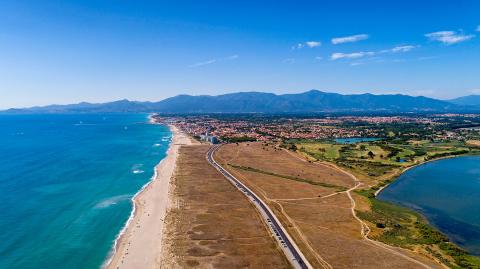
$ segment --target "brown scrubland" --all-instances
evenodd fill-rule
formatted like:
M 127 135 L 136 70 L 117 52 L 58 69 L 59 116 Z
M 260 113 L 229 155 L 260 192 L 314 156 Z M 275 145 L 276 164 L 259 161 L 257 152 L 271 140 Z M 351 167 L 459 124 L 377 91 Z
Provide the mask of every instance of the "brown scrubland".
M 366 210 L 369 206 L 365 198 L 352 192 L 360 182 L 356 182 L 353 176 L 331 165 L 309 162 L 294 153 L 262 143 L 241 143 L 223 145 L 214 156 L 219 163 L 255 192 L 269 205 L 293 238 L 311 264 L 316 268 L 443 268 L 429 259 L 412 251 L 391 247 L 365 238 L 366 226 L 354 213 L 356 209 Z
M 254 207 L 241 192 L 232 185 L 216 170 L 206 162 L 205 155 L 209 147 L 208 145 L 194 145 L 180 147 L 176 171 L 172 180 L 171 197 L 172 204 L 166 219 L 166 229 L 164 233 L 163 259 L 160 263 L 162 268 L 290 268 L 290 264 L 277 245 Z

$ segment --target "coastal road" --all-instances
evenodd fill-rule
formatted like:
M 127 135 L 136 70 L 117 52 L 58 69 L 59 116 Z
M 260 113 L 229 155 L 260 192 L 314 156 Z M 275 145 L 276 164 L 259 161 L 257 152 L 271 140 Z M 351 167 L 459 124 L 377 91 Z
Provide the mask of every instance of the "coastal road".
M 303 255 L 298 247 L 282 225 L 278 219 L 266 204 L 252 191 L 231 174 L 219 164 L 215 160 L 213 156 L 214 152 L 222 145 L 214 145 L 209 150 L 206 157 L 208 162 L 221 173 L 239 190 L 253 203 L 267 224 L 270 230 L 274 236 L 277 242 L 294 268 L 303 269 L 308 269 L 313 268 Z

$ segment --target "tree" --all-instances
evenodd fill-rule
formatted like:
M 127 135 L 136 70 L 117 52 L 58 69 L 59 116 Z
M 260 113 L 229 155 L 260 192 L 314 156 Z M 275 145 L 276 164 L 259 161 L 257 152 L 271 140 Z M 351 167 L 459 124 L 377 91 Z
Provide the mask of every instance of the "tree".
M 288 149 L 293 151 L 297 151 L 297 146 L 296 145 L 292 143 L 293 144 L 289 144 Z
M 368 155 L 372 160 L 374 158 L 375 154 L 371 151 L 370 152 L 369 150 Z

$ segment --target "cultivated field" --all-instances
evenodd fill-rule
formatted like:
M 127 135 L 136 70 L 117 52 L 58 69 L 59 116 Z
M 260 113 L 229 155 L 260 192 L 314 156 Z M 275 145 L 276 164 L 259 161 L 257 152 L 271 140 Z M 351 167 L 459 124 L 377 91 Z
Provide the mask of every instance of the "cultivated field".
M 357 194 L 352 191 L 357 184 L 352 176 L 345 173 L 332 165 L 306 161 L 300 155 L 260 143 L 224 144 L 215 155 L 216 160 L 259 195 L 275 212 L 310 262 L 316 268 L 424 268 L 428 265 L 435 269 L 438 265 L 422 256 L 403 250 L 391 248 L 381 244 L 372 242 L 363 238 L 361 221 L 354 217 L 352 210 L 352 203 L 356 203 L 356 209 L 369 210 L 369 200 Z M 355 196 L 355 202 L 350 198 Z M 422 261 L 423 265 L 415 261 Z
M 185 146 L 181 148 L 174 180 L 173 203 L 171 211 L 167 215 L 167 228 L 164 249 L 168 258 L 162 263 L 162 268 L 290 268 L 290 265 L 270 234 L 256 210 L 243 194 L 231 185 L 219 172 L 209 165 L 205 158 L 209 145 L 197 145 L 195 146 Z

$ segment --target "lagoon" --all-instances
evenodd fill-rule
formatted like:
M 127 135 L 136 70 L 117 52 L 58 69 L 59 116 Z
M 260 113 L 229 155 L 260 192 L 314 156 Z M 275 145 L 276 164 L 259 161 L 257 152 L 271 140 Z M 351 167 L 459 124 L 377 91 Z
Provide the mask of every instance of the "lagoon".
M 335 142 L 341 144 L 353 144 L 363 142 L 371 142 L 381 140 L 380 138 L 366 137 L 353 137 L 351 138 L 338 138 L 334 139 Z
M 480 255 L 480 156 L 467 156 L 440 160 L 424 164 L 407 171 L 379 194 L 378 199 L 391 202 L 414 209 L 424 215 L 429 222 L 443 233 L 449 237 L 449 239 L 468 251 L 472 254 Z

